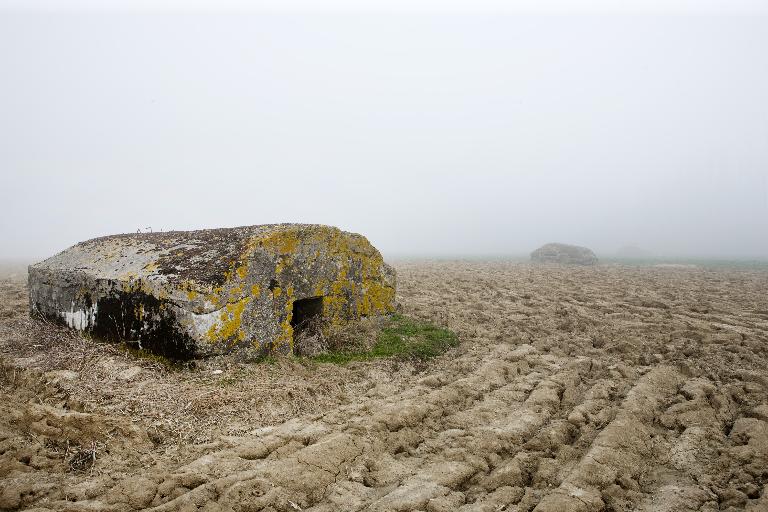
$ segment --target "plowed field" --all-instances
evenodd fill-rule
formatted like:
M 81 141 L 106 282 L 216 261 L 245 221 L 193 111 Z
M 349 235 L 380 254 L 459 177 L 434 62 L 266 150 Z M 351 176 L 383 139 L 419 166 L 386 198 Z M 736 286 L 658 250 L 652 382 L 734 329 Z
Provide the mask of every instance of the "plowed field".
M 151 359 L 140 359 L 112 345 L 88 340 L 28 317 L 23 275 L 0 280 L 0 492 L 0 508 L 67 511 L 433 511 L 667 511 L 768 510 L 768 269 L 599 265 L 590 269 L 498 262 L 398 262 L 399 297 L 404 313 L 452 328 L 462 341 L 458 347 L 427 363 L 392 360 L 360 362 L 342 366 L 284 359 L 266 363 L 239 364 L 223 358 L 202 361 L 194 367 L 170 369 Z

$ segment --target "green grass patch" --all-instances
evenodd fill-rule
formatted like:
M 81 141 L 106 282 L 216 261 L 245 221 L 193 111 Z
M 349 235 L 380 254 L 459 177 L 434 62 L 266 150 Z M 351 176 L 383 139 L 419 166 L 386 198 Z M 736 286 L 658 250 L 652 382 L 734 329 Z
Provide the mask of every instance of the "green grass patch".
M 458 338 L 454 332 L 444 328 L 399 314 L 394 314 L 387 318 L 381 329 L 377 332 L 376 341 L 368 350 L 356 351 L 337 350 L 315 356 L 310 359 L 319 362 L 325 362 L 339 364 L 385 357 L 397 357 L 403 359 L 412 359 L 425 360 L 440 355 L 450 348 L 458 345 Z

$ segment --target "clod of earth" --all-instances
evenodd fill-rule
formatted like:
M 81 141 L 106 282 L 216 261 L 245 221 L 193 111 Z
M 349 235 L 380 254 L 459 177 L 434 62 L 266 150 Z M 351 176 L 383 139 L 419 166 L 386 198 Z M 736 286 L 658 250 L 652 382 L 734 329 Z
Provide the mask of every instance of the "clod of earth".
M 30 312 L 102 338 L 137 343 L 140 348 L 178 359 L 233 351 L 246 357 L 274 352 L 291 353 L 295 334 L 318 315 L 332 327 L 360 318 L 394 311 L 395 273 L 365 237 L 327 226 L 298 224 L 279 224 L 196 231 L 113 235 L 83 242 L 29 268 Z

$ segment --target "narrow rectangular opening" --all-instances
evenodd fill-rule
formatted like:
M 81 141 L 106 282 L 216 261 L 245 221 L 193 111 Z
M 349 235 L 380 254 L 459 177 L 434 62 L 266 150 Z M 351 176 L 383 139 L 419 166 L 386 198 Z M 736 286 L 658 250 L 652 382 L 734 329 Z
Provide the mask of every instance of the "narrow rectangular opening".
M 314 334 L 319 327 L 319 323 L 322 317 L 323 309 L 323 296 L 295 300 L 293 303 L 291 323 L 294 333 L 294 339 L 300 333 Z

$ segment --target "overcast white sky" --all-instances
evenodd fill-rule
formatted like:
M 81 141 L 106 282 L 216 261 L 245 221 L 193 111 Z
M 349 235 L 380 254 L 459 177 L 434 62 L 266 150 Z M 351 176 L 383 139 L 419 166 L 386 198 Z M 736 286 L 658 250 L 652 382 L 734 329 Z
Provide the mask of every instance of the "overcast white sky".
M 90 237 L 145 228 L 186 229 L 280 222 L 327 223 L 367 235 L 386 255 L 522 254 L 550 240 L 587 245 L 605 256 L 630 243 L 661 255 L 768 257 L 768 1 L 579 2 L 420 1 L 356 2 L 261 2 L 0 1 L 0 258 L 42 258 Z

